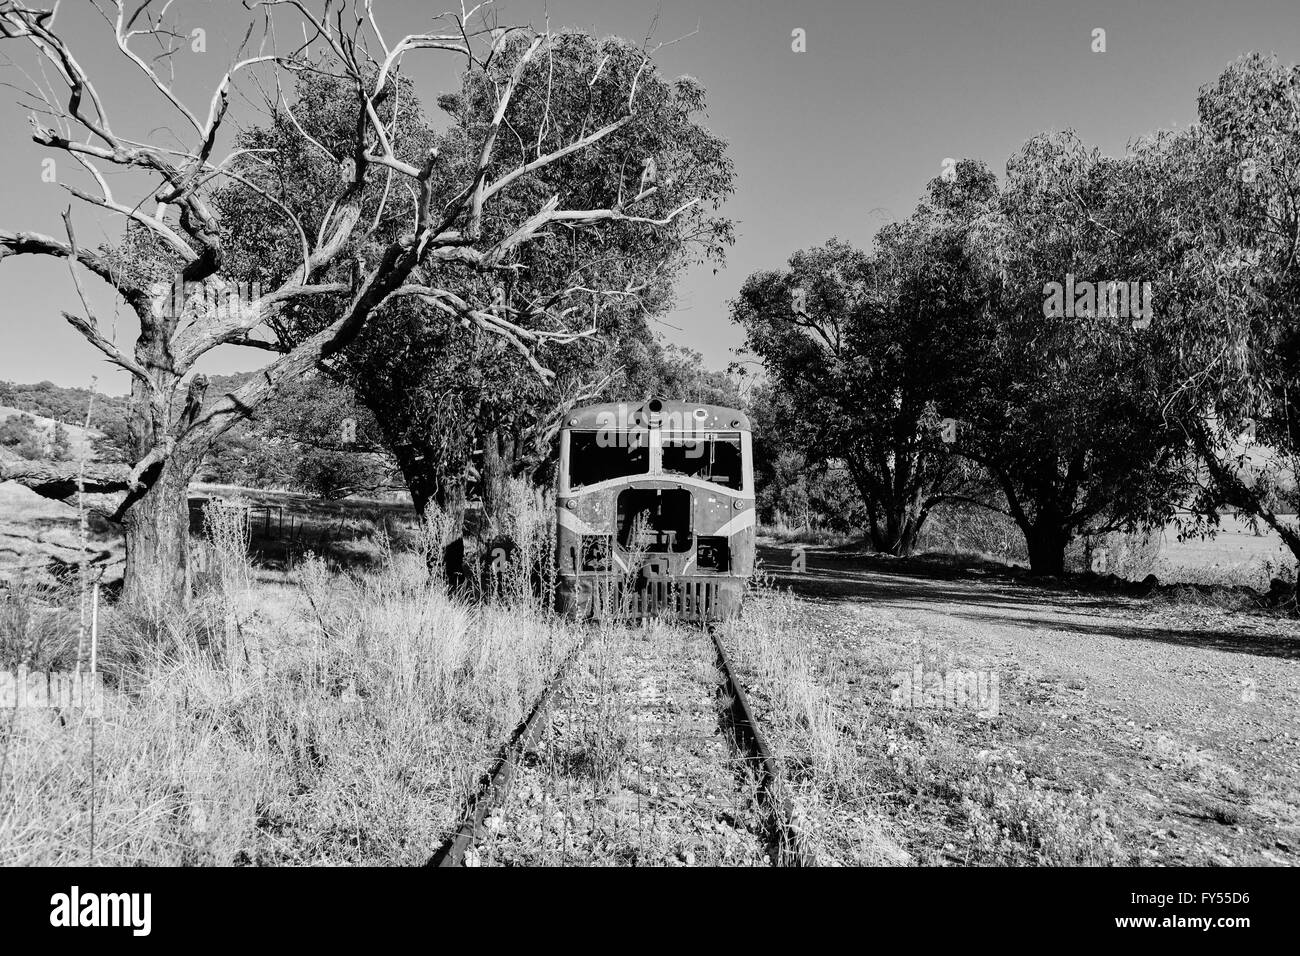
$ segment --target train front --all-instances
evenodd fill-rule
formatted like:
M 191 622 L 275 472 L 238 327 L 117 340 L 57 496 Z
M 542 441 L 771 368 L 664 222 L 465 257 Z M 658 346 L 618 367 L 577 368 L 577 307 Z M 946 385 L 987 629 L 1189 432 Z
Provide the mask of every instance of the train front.
M 567 417 L 561 435 L 557 512 L 558 599 L 561 610 L 576 617 L 636 618 L 663 616 L 696 621 L 722 620 L 738 612 L 746 579 L 752 574 L 756 528 L 750 426 L 746 415 L 734 409 L 693 403 L 653 400 L 642 404 L 614 403 L 576 408 Z

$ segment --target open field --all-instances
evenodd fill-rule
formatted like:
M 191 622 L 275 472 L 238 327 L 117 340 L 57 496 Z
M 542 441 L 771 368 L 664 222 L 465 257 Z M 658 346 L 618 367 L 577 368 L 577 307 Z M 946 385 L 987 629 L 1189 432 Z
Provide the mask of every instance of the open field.
M 323 557 L 339 566 L 371 566 L 387 546 L 409 544 L 418 523 L 409 502 L 355 500 L 328 502 L 304 495 L 225 486 L 196 484 L 191 489 L 191 528 L 197 551 L 203 548 L 202 506 L 208 501 L 233 499 L 245 502 L 249 510 L 249 544 L 256 557 L 260 573 L 282 572 L 309 552 Z M 21 573 L 47 579 L 51 566 L 78 560 L 81 521 L 75 508 L 42 497 L 14 483 L 0 483 L 0 582 Z M 88 548 L 103 567 L 106 582 L 121 576 L 124 553 L 120 531 L 94 514 L 89 516 Z
M 1257 528 L 1233 514 L 1224 514 L 1214 536 L 1190 536 L 1180 541 L 1178 527 L 1172 524 L 1160 532 L 1158 550 L 1149 566 L 1128 575 L 1136 581 L 1152 572 L 1162 584 L 1195 584 L 1211 586 L 1248 587 L 1264 593 L 1275 576 L 1295 580 L 1295 559 L 1277 534 L 1261 522 Z M 973 528 L 966 524 L 955 526 L 941 520 L 929 523 L 921 539 L 921 554 L 952 554 L 1027 567 L 1027 558 L 1020 534 L 1008 520 Z M 865 548 L 862 538 L 831 532 L 765 525 L 761 530 L 765 540 L 788 551 L 799 545 L 830 547 L 848 551 Z M 1081 561 L 1081 554 L 1067 553 L 1067 568 L 1070 560 Z M 1294 516 L 1285 519 L 1294 523 Z
M 1262 591 L 1268 590 L 1270 579 L 1289 575 L 1292 581 L 1295 577 L 1295 560 L 1275 531 L 1260 523 L 1257 532 L 1245 521 L 1233 515 L 1225 515 L 1214 538 L 1189 538 L 1179 542 L 1174 529 L 1167 529 L 1162 540 L 1162 548 L 1151 571 L 1164 583 L 1222 584 L 1247 586 Z
M 79 561 L 81 545 L 79 516 L 75 508 L 42 497 L 27 489 L 11 482 L 0 483 L 0 583 L 21 574 L 46 579 L 51 566 Z M 103 559 L 111 571 L 116 564 L 118 575 L 124 555 L 120 533 L 103 520 L 90 518 L 87 545 L 93 556 Z
M 417 528 L 417 518 L 408 501 L 348 499 L 332 502 L 297 493 L 195 483 L 191 490 L 192 532 L 202 535 L 200 509 L 205 500 L 230 498 L 246 501 L 250 510 L 251 545 L 263 570 L 282 570 L 308 550 L 343 565 L 368 564 L 382 551 L 384 541 L 400 547 L 409 544 Z M 1248 587 L 1264 593 L 1273 577 L 1295 575 L 1295 562 L 1275 532 L 1261 525 L 1257 535 L 1244 520 L 1225 514 L 1215 537 L 1180 540 L 1173 526 L 1163 531 L 1159 552 L 1151 568 L 1163 585 L 1180 583 Z M 51 554 L 65 561 L 76 560 L 79 523 L 75 509 L 41 497 L 13 483 L 0 483 L 0 577 L 11 575 L 16 567 L 43 568 Z M 799 545 L 830 546 L 852 550 L 851 537 L 785 528 L 766 528 L 767 539 L 789 550 Z M 92 517 L 89 545 L 97 555 L 111 552 L 110 567 L 121 559 L 120 537 L 109 524 Z M 991 547 L 968 552 L 1001 561 L 1002 555 Z
M 383 501 L 360 499 L 329 501 L 298 493 L 219 485 L 195 484 L 190 487 L 191 530 L 200 539 L 203 533 L 202 506 L 210 500 L 237 501 L 246 505 L 249 518 L 249 544 L 262 570 L 287 571 L 308 551 L 341 566 L 371 566 L 387 548 L 411 546 L 419 523 L 409 500 Z

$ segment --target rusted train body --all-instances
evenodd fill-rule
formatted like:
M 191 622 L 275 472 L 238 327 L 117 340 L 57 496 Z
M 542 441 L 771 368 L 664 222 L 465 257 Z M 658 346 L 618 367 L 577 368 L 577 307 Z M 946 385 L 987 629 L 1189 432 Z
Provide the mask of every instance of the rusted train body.
M 737 614 L 747 578 L 753 573 L 756 525 L 750 422 L 736 409 L 695 403 L 653 400 L 643 403 L 609 403 L 572 409 L 561 432 L 557 504 L 558 599 L 561 609 L 575 617 L 636 619 L 660 616 L 707 623 Z

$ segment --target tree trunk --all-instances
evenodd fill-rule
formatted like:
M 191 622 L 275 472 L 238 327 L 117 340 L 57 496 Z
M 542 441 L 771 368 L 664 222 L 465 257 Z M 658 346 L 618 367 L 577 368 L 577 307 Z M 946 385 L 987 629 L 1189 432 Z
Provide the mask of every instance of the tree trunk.
M 437 534 L 443 573 L 449 588 L 455 589 L 463 582 L 465 573 L 464 541 L 466 506 L 465 481 L 456 481 L 438 473 L 430 464 L 431 455 L 407 445 L 397 448 L 395 456 L 417 513 L 430 531 Z M 437 560 L 432 553 L 429 557 L 431 573 L 435 573 Z M 434 521 L 433 508 L 442 512 L 441 516 Z
M 500 534 L 507 525 L 508 485 L 510 463 L 501 452 L 501 441 L 497 430 L 491 430 L 483 437 L 483 462 L 479 481 L 485 531 L 488 536 Z
M 910 513 L 910 508 L 886 508 L 884 526 L 873 520 L 869 532 L 873 548 L 877 552 L 903 557 L 909 556 L 914 552 L 921 528 L 925 517 Z
M 130 503 L 122 515 L 126 540 L 126 561 L 122 601 L 158 618 L 184 611 L 191 598 L 188 487 L 202 459 L 205 448 L 183 444 L 183 437 L 175 442 L 162 464 L 146 470 L 141 476 L 146 489 Z M 136 360 L 148 371 L 153 388 L 136 378 L 132 382 L 128 428 L 131 461 L 142 462 L 177 435 L 183 435 L 202 403 L 207 385 L 206 377 L 198 374 L 190 380 L 186 403 L 158 401 L 158 394 L 174 396 L 183 379 L 175 370 L 168 337 L 174 316 L 160 328 L 143 327 L 135 349 Z
M 1061 576 L 1064 572 L 1065 551 L 1070 539 L 1070 533 L 1052 523 L 1041 522 L 1036 525 L 1022 528 L 1026 541 L 1029 557 L 1031 574 L 1035 576 Z
M 905 525 L 899 542 L 897 554 L 901 556 L 910 556 L 915 552 L 921 530 L 926 518 L 925 514 L 909 518 Z
M 465 548 L 466 488 L 463 480 L 459 482 L 443 481 L 438 503 L 448 520 L 443 541 L 443 558 L 448 587 L 454 590 L 464 582 L 466 573 Z
M 126 561 L 122 601 L 153 614 L 162 614 L 187 606 L 190 596 L 190 572 L 188 487 L 198 465 L 198 459 L 177 455 L 168 460 L 150 487 L 125 513 Z

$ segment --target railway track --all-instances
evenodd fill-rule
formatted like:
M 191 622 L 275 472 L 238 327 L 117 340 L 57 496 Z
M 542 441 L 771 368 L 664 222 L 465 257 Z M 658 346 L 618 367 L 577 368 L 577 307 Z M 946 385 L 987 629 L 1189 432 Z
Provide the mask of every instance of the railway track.
M 561 664 L 540 695 L 529 714 L 511 735 L 491 772 L 485 778 L 470 801 L 467 813 L 457 829 L 432 856 L 425 866 L 432 867 L 456 867 L 465 865 L 466 857 L 481 836 L 487 815 L 506 801 L 514 774 L 523 755 L 535 746 L 548 718 L 551 705 L 563 682 L 569 669 L 588 644 L 585 639 Z
M 815 858 L 793 820 L 790 805 L 783 793 L 784 782 L 779 766 L 763 735 L 748 698 L 727 654 L 717 626 L 709 626 L 708 631 L 716 650 L 719 670 L 723 676 L 725 700 L 729 700 L 730 723 L 736 743 L 747 755 L 760 778 L 759 794 L 769 812 L 775 833 L 778 852 L 775 863 L 784 866 L 809 866 L 815 864 Z
M 479 865 L 484 862 L 525 863 L 604 859 L 623 864 L 694 863 L 698 840 L 700 861 L 724 865 L 807 865 L 813 862 L 794 826 L 783 793 L 782 776 L 717 629 L 649 624 L 644 628 L 594 629 L 559 669 L 468 804 L 461 824 L 430 859 L 428 866 Z

